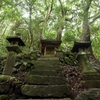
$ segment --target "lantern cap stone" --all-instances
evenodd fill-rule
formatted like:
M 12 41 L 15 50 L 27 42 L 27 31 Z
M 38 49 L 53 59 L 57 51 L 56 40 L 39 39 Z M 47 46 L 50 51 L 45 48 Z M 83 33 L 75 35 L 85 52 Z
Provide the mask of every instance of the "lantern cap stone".
M 74 45 L 71 51 L 72 52 L 79 52 L 79 49 L 86 49 L 90 47 L 91 43 L 91 41 L 76 41 L 75 40 Z
M 14 43 L 18 42 L 18 45 L 21 46 L 25 46 L 24 42 L 22 40 L 19 36 L 9 36 L 6 38 L 10 43 Z

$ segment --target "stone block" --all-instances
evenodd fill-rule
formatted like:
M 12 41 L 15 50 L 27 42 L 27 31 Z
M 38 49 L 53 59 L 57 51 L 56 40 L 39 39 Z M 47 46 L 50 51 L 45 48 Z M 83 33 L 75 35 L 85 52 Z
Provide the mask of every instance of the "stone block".
M 55 76 L 48 76 L 34 75 L 28 75 L 26 76 L 24 82 L 25 80 L 25 83 L 33 84 L 37 85 L 35 84 L 40 85 L 61 85 L 66 84 L 66 80 L 65 77 Z
M 15 77 L 13 77 L 6 75 L 0 75 L 0 93 L 7 93 L 9 91 L 10 87 L 10 83 L 14 81 L 15 81 Z
M 45 56 L 39 58 L 36 60 L 40 60 L 44 61 L 42 60 L 49 61 L 47 60 L 55 61 L 59 61 L 59 57 L 49 56 L 51 57 Z
M 61 99 L 57 98 L 49 98 L 39 99 L 35 98 L 37 99 L 14 99 L 17 100 L 73 100 L 70 98 L 59 98 Z
M 86 90 L 80 93 L 75 99 L 76 100 L 100 100 L 100 89 L 98 88 L 91 88 L 93 89 Z
M 38 69 L 43 70 L 41 69 L 48 70 L 61 70 L 62 69 L 60 65 L 60 62 L 58 61 L 50 61 L 52 60 L 48 61 L 44 61 L 40 60 L 41 61 L 36 61 L 34 64 L 34 69 Z
M 92 73 L 83 73 L 83 78 L 82 76 L 83 80 L 100 80 L 100 74 L 95 72 L 90 72 Z
M 91 88 L 100 88 L 100 80 L 87 80 L 83 81 L 83 84 L 86 86 L 84 87 Z
M 50 97 L 54 98 L 58 97 L 57 98 L 65 97 L 69 96 L 69 86 L 67 85 L 23 85 L 21 88 L 21 90 L 22 94 L 30 97 L 39 97 L 43 98 L 47 97 L 50 98 Z
M 91 72 L 89 73 L 84 73 L 82 79 L 83 77 L 83 82 L 86 87 L 89 88 L 100 88 L 100 74 L 99 73 Z
M 29 74 L 32 75 L 37 75 L 50 76 L 64 76 L 62 72 L 61 73 L 61 69 L 60 71 L 50 70 L 42 70 L 44 69 L 41 70 L 37 69 L 39 70 L 33 69 L 32 72 L 31 70 Z
M 0 100 L 9 100 L 8 97 L 8 95 L 2 95 L 4 94 L 0 95 Z

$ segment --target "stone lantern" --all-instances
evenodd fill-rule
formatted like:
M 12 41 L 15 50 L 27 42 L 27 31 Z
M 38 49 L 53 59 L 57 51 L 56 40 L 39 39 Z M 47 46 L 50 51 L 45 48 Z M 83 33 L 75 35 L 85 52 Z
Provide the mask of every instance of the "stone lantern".
M 85 87 L 90 88 L 100 88 L 100 74 L 98 73 L 97 72 L 94 68 L 90 65 L 89 56 L 90 55 L 89 50 L 88 50 L 91 45 L 91 41 L 85 41 L 87 42 L 84 41 L 82 42 L 74 42 L 74 47 L 73 45 L 72 52 L 75 53 L 76 53 L 76 57 L 81 68 L 82 76 L 83 83 Z
M 91 41 L 84 41 L 76 42 L 75 40 L 74 45 L 71 51 L 74 53 L 76 53 L 76 59 L 77 59 L 79 64 L 81 67 L 81 69 L 82 73 L 89 72 L 95 72 L 95 70 L 90 66 L 89 57 L 90 53 L 89 50 L 88 50 L 91 45 Z
M 5 75 L 11 75 L 12 73 L 15 62 L 16 58 L 16 54 L 21 53 L 22 52 L 20 48 L 18 47 L 22 46 L 26 46 L 25 45 L 21 38 L 17 36 L 12 36 L 5 38 L 9 41 L 10 45 L 6 47 L 8 51 L 8 55 L 6 61 L 6 63 L 4 67 L 3 72 L 2 74 Z

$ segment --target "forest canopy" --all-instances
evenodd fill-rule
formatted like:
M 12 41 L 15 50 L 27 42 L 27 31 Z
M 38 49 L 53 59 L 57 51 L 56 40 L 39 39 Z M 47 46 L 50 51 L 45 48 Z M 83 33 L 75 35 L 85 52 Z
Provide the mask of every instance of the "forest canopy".
M 24 52 L 28 53 L 28 52 L 31 47 L 38 48 L 39 43 L 41 39 L 55 39 L 62 40 L 61 48 L 64 50 L 67 45 L 70 48 L 72 48 L 74 41 L 81 40 L 88 41 L 86 40 L 91 40 L 92 42 L 92 47 L 94 55 L 99 59 L 100 59 L 100 12 L 100 0 L 0 0 L 0 55 L 3 56 L 7 54 L 6 45 L 7 47 L 8 43 L 6 40 L 6 37 L 15 35 L 20 34 L 21 38 L 22 38 L 26 45 L 25 49 L 24 47 Z

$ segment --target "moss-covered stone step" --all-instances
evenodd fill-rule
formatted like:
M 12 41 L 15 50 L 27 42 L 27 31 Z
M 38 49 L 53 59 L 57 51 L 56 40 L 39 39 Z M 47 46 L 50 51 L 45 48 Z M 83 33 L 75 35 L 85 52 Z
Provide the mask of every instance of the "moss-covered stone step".
M 98 73 L 90 72 L 92 73 L 84 73 L 82 78 L 84 79 L 82 80 L 100 80 L 100 74 Z
M 57 98 L 58 99 L 54 98 L 49 98 L 39 99 L 35 98 L 37 99 L 14 99 L 17 100 L 71 100 L 71 98 L 59 98 L 61 99 Z
M 25 78 L 24 82 L 26 83 L 33 84 L 37 85 L 35 84 L 40 85 L 61 85 L 66 84 L 66 80 L 65 77 L 55 76 L 48 76 L 34 75 L 27 75 Z
M 34 69 L 44 70 L 42 69 L 47 70 L 61 70 L 60 62 L 58 61 L 54 61 L 48 60 L 50 61 L 46 61 L 38 60 L 40 61 L 37 60 L 34 64 Z
M 30 85 L 26 84 L 28 85 L 23 85 L 21 88 L 21 90 L 22 94 L 27 96 L 34 97 L 42 97 L 40 98 L 49 97 L 47 98 L 51 97 L 54 98 L 58 97 L 56 98 L 61 97 L 65 97 L 69 96 L 69 87 L 66 85 Z
M 8 100 L 8 96 L 9 95 L 4 94 L 0 95 L 0 100 Z
M 84 73 L 82 76 L 83 81 L 84 85 L 88 88 L 100 88 L 100 74 L 96 72 L 87 72 L 88 73 Z
M 40 60 L 47 60 L 45 61 L 49 60 L 53 60 L 54 62 L 54 60 L 58 61 L 59 59 L 59 57 L 51 56 L 44 56 L 37 59 Z
M 83 81 L 84 86 L 88 88 L 100 88 L 100 80 L 87 80 Z
M 31 70 L 29 74 L 32 75 L 38 75 L 51 76 L 64 76 L 64 75 L 60 69 L 60 71 L 52 70 L 42 70 L 44 69 L 41 70 L 37 69 L 33 69 L 32 72 Z

